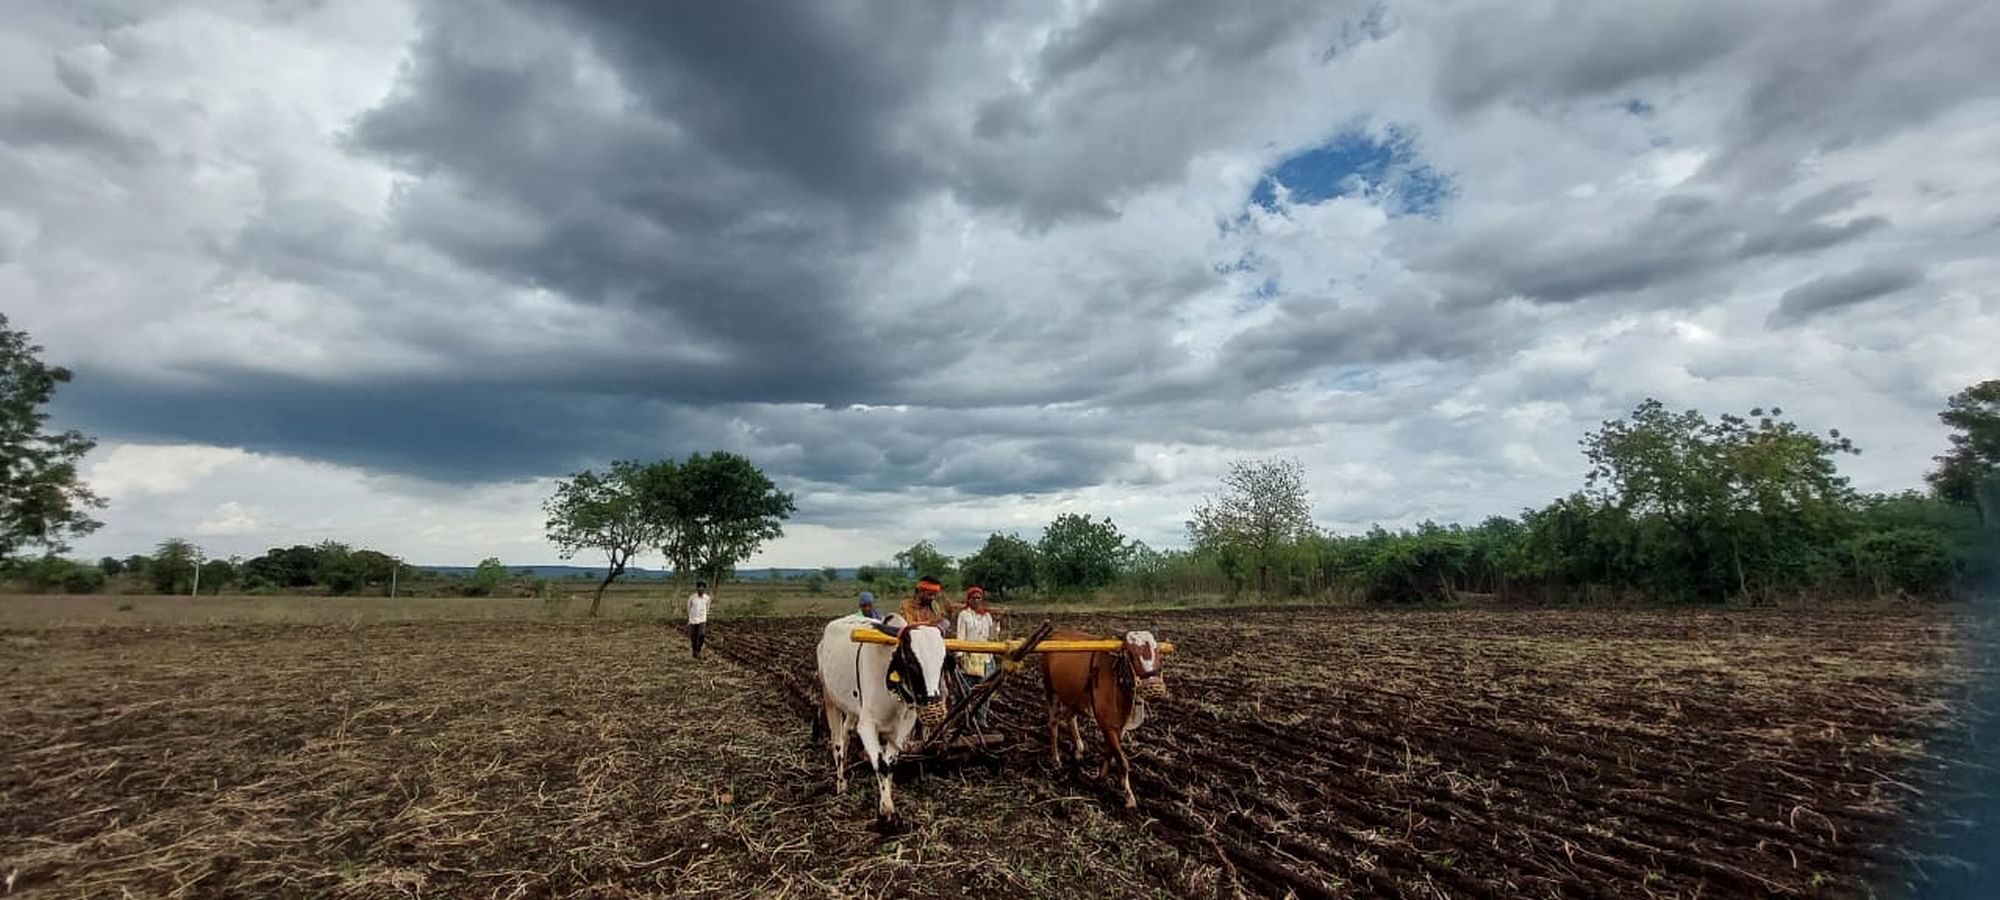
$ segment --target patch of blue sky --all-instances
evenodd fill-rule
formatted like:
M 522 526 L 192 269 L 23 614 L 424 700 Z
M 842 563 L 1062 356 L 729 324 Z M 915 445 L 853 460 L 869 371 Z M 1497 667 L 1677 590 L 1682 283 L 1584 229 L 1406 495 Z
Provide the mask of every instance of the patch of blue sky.
M 1250 273 L 1256 271 L 1261 262 L 1255 253 L 1245 253 L 1232 263 L 1219 263 L 1214 266 L 1215 273 L 1224 276 L 1235 273 Z
M 1234 313 L 1241 314 L 1256 310 L 1272 303 L 1283 291 L 1278 279 L 1274 277 L 1264 277 L 1240 295 L 1231 308 Z
M 1379 383 L 1379 370 L 1370 367 L 1354 366 L 1342 366 L 1322 375 L 1319 380 L 1323 387 L 1334 390 L 1347 391 L 1372 391 Z
M 1294 205 L 1314 205 L 1337 197 L 1360 196 L 1379 202 L 1390 215 L 1435 216 L 1456 192 L 1455 179 L 1425 162 L 1417 148 L 1413 134 L 1391 125 L 1377 134 L 1361 128 L 1344 130 L 1325 143 L 1286 157 L 1264 175 L 1252 190 L 1250 201 L 1268 211 L 1279 212 L 1282 202 Z

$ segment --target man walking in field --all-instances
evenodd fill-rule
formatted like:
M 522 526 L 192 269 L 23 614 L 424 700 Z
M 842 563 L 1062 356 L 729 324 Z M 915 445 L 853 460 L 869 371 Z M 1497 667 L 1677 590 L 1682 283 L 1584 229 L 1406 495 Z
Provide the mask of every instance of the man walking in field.
M 697 581 L 695 592 L 687 598 L 687 626 L 693 658 L 700 659 L 705 639 L 705 628 L 711 603 L 711 599 L 705 581 Z
M 859 614 L 866 618 L 877 622 L 882 621 L 883 617 L 876 608 L 875 599 L 872 592 L 864 591 L 859 594 Z

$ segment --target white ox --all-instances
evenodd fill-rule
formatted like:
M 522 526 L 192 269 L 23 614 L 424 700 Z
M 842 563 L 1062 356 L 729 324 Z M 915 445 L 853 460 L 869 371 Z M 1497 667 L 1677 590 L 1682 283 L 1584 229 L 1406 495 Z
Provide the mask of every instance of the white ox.
M 857 732 L 875 776 L 879 791 L 878 816 L 885 821 L 895 819 L 891 788 L 891 769 L 920 717 L 930 726 L 941 724 L 947 712 L 942 678 L 946 652 L 942 631 L 931 625 L 902 628 L 900 617 L 892 616 L 886 624 L 902 629 L 897 646 L 855 643 L 850 636 L 855 630 L 873 628 L 875 624 L 855 616 L 831 621 L 826 627 L 817 652 L 818 671 L 823 692 L 822 703 L 834 757 L 837 792 L 846 792 L 845 761 L 849 732 Z

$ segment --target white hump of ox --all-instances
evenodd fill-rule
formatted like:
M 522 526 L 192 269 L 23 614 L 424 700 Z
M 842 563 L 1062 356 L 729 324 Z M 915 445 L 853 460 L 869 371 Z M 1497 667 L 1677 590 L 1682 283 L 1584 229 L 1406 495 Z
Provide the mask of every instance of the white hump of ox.
M 854 642 L 852 635 L 857 629 L 874 629 L 874 623 L 851 616 L 828 622 L 817 650 L 817 668 L 822 688 L 822 704 L 834 758 L 836 791 L 844 793 L 848 734 L 855 733 L 859 738 L 878 785 L 878 816 L 885 821 L 895 819 L 890 772 L 920 717 L 929 722 L 941 722 L 946 708 L 943 675 L 946 653 L 943 634 L 933 626 L 904 627 L 901 618 L 893 615 L 886 624 L 902 631 L 895 646 Z

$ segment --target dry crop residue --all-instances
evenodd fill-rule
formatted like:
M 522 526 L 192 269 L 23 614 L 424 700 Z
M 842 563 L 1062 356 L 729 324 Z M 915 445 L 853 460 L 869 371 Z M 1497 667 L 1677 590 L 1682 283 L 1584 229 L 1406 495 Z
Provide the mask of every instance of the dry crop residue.
M 1135 786 L 1158 835 L 1193 858 L 1214 860 L 1248 893 L 1311 896 L 1844 896 L 1903 875 L 1896 847 L 1924 801 L 1914 782 L 1937 770 L 1938 760 L 1968 753 L 1949 727 L 1968 696 L 1964 624 L 1931 612 L 1593 612 L 1202 612 L 1085 618 L 1101 634 L 1145 626 L 1181 646 L 1166 665 L 1174 695 L 1136 736 Z M 729 647 L 746 664 L 762 664 L 802 694 L 810 681 L 810 625 L 771 622 Z M 1038 687 L 1031 676 L 1009 686 L 996 708 L 1017 730 L 1015 768 L 1045 766 Z
M 1128 815 L 1090 773 L 1050 770 L 1033 672 L 1008 685 L 995 717 L 1015 738 L 998 771 L 938 769 L 897 789 L 909 830 L 886 838 L 868 829 L 873 797 L 865 779 L 833 798 L 827 752 L 806 740 L 819 620 L 720 621 L 711 626 L 713 659 L 692 663 L 677 631 L 659 624 L 438 623 L 352 627 L 75 628 L 1 631 L 0 872 L 22 896 L 556 896 L 959 896 L 967 894 L 1142 896 L 1847 896 L 1894 875 L 1903 823 L 1936 819 L 1922 791 L 1938 760 L 1967 754 L 1949 727 L 1965 704 L 1967 628 L 1948 613 L 1282 612 L 1065 617 L 1101 634 L 1141 625 L 1180 645 L 1166 666 L 1174 695 L 1135 736 L 1139 812 Z

